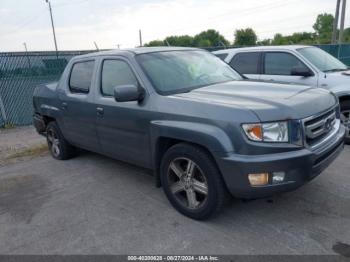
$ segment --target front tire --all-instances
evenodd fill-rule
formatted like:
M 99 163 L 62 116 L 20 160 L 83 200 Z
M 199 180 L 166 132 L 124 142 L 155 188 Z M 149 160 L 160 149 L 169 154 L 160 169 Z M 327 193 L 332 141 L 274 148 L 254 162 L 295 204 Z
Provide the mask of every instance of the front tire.
M 53 158 L 60 160 L 66 160 L 71 158 L 75 155 L 76 151 L 76 148 L 75 148 L 68 143 L 63 136 L 56 122 L 51 122 L 47 125 L 46 132 L 46 136 L 49 149 L 50 152 Z
M 340 107 L 341 107 L 340 112 L 341 110 L 341 121 L 343 125 L 344 125 L 346 129 L 345 142 L 346 144 L 350 144 L 350 100 L 346 100 L 346 101 L 341 102 Z
M 201 220 L 208 218 L 216 213 L 218 213 L 228 198 L 229 195 L 220 172 L 211 156 L 206 151 L 199 147 L 184 143 L 180 143 L 173 146 L 166 152 L 162 160 L 160 170 L 161 183 L 164 191 L 168 199 L 175 209 L 186 216 L 194 219 Z

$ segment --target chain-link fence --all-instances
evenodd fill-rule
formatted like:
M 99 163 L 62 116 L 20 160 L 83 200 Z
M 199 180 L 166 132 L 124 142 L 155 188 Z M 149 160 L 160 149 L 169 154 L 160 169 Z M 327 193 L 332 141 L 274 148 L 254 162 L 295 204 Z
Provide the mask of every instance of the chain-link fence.
M 32 123 L 32 116 L 33 112 L 32 105 L 32 96 L 35 87 L 40 84 L 58 80 L 68 61 L 74 56 L 90 52 L 92 51 L 69 51 L 63 52 L 22 52 L 0 53 L 0 127 L 7 126 L 11 126 L 28 125 Z
M 318 47 L 331 54 L 335 57 L 337 58 L 345 64 L 349 66 L 350 66 L 350 44 L 343 44 L 341 45 L 336 44 L 332 45 L 318 45 Z
M 59 52 L 32 52 L 0 53 L 0 127 L 11 126 L 28 125 L 32 123 L 32 116 L 33 112 L 32 105 L 32 96 L 35 87 L 40 84 L 58 80 L 68 61 L 74 56 L 91 52 L 93 51 L 63 51 Z M 335 56 L 348 65 L 350 65 L 350 44 L 342 45 L 321 45 L 319 47 Z M 214 48 L 206 48 L 212 51 L 224 48 L 222 47 L 216 47 Z

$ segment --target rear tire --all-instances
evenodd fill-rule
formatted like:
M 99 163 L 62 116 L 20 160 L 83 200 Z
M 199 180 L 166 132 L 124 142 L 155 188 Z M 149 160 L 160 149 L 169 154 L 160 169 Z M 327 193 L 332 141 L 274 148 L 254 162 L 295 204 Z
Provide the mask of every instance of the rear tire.
M 206 151 L 199 147 L 184 143 L 180 143 L 173 146 L 166 152 L 161 162 L 160 172 L 160 176 L 163 189 L 168 199 L 175 209 L 186 216 L 198 220 L 206 219 L 220 211 L 227 199 L 229 199 L 229 195 L 220 172 L 211 156 Z
M 344 125 L 346 129 L 345 143 L 348 144 L 350 144 L 350 100 L 346 100 L 342 102 L 341 102 L 340 106 L 341 116 L 341 121 Z
M 71 158 L 76 155 L 76 148 L 71 145 L 66 141 L 61 132 L 56 122 L 52 121 L 47 125 L 46 132 L 46 136 L 49 149 L 50 152 L 53 158 L 60 160 L 66 160 Z

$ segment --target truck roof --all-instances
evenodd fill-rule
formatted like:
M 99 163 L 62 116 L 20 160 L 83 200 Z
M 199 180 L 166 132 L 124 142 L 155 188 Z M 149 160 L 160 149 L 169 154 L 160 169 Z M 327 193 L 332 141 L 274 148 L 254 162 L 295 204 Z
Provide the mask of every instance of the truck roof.
M 313 46 L 303 45 L 280 45 L 278 46 L 258 46 L 250 47 L 234 48 L 219 50 L 212 53 L 217 54 L 230 52 L 235 50 L 240 51 L 254 51 L 273 50 L 295 50 L 300 48 L 311 47 Z
M 100 56 L 113 55 L 134 54 L 134 55 L 138 54 L 151 53 L 157 52 L 176 51 L 185 51 L 196 50 L 200 50 L 204 51 L 203 49 L 187 47 L 138 47 L 140 48 L 120 49 L 114 49 L 112 50 L 95 52 L 87 54 L 77 56 L 77 58 L 84 58 Z

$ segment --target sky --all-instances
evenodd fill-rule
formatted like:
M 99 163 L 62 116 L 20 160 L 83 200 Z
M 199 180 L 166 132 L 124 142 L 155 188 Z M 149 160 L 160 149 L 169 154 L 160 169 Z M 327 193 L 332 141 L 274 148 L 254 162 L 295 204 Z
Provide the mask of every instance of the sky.
M 141 28 L 143 43 L 158 39 L 163 39 L 167 36 L 187 34 L 192 36 L 204 30 L 215 29 L 225 36 L 230 41 L 234 41 L 234 30 L 249 27 L 253 28 L 257 34 L 259 39 L 272 38 L 275 33 L 288 34 L 299 31 L 313 31 L 312 27 L 318 14 L 326 12 L 334 14 L 335 10 L 336 0 L 51 0 L 58 46 L 58 50 L 68 50 L 95 49 L 94 43 L 95 41 L 100 49 L 123 48 L 139 46 L 139 32 Z M 43 0 L 0 0 L 0 52 L 9 51 L 24 51 L 24 41 L 29 51 L 54 50 L 51 22 L 47 3 Z M 350 1 L 347 2 L 345 27 L 350 27 Z

